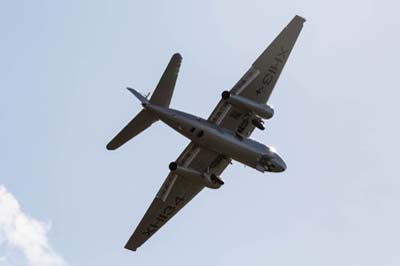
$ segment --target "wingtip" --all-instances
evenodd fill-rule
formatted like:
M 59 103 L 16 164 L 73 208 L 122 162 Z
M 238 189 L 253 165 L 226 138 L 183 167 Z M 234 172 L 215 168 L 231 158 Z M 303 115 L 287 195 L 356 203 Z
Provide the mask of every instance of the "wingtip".
M 127 245 L 129 244 L 125 245 L 125 247 L 124 248 L 128 250 L 136 252 L 137 251 L 137 247 L 132 247 Z
M 173 54 L 173 57 L 176 58 L 182 59 L 182 55 L 178 52 L 177 52 Z
M 114 139 L 112 140 L 106 145 L 106 149 L 111 151 L 115 150 L 121 146 L 120 144 L 114 142 Z
M 106 149 L 110 151 L 117 149 L 115 148 L 117 147 L 113 147 L 110 143 L 106 145 Z
M 302 23 L 306 22 L 306 19 L 298 15 L 297 15 L 293 18 L 296 20 L 297 20 Z

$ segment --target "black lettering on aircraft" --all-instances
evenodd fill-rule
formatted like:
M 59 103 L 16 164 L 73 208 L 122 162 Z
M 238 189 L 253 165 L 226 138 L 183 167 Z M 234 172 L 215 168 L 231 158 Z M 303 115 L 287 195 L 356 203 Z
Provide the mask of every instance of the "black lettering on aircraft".
M 289 54 L 290 50 L 285 50 L 283 46 L 281 46 L 281 51 L 278 55 L 278 57 L 282 56 L 284 58 L 282 59 L 286 59 Z
M 142 234 L 147 236 L 148 237 L 149 237 L 157 231 L 164 223 L 168 221 L 168 220 L 175 212 L 178 206 L 182 204 L 185 200 L 183 196 L 177 196 L 176 195 L 175 200 L 173 205 L 167 205 L 162 211 L 162 213 L 158 214 L 155 219 L 155 222 L 154 222 L 148 225 L 146 229 Z
M 157 222 L 156 224 L 150 224 L 150 227 L 152 227 L 156 229 L 156 231 L 159 227 Z
M 167 216 L 160 214 L 156 219 L 156 220 L 161 222 L 165 222 L 167 218 Z
M 284 50 L 286 49 L 282 46 L 281 46 L 280 51 L 274 58 L 274 62 L 267 68 L 267 72 L 266 73 L 263 77 L 261 86 L 256 90 L 256 95 L 260 95 L 265 88 L 272 83 L 277 73 L 279 73 L 279 70 L 286 60 L 290 52 L 290 50 Z
M 269 69 L 269 72 L 265 74 L 262 81 L 264 85 L 269 85 L 272 81 L 275 73 L 273 72 Z
M 168 207 L 164 208 L 163 213 L 164 214 L 168 216 L 172 214 L 174 212 L 175 208 L 176 207 L 170 206 L 166 206 Z
M 184 198 L 182 197 L 177 196 L 175 199 L 175 206 L 181 205 L 179 204 L 184 201 Z
M 149 237 L 157 231 L 156 229 L 152 229 L 149 227 L 147 227 L 146 231 L 142 233 L 148 236 Z

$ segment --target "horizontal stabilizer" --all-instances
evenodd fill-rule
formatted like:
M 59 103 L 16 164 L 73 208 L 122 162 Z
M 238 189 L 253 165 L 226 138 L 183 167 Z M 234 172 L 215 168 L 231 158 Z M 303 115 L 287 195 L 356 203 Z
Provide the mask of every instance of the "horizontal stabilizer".
M 127 126 L 123 129 L 108 143 L 107 148 L 109 150 L 114 150 L 118 148 L 137 135 L 147 128 L 153 123 L 158 120 L 146 110 L 142 110 L 139 114 L 130 121 Z
M 133 89 L 128 87 L 127 89 L 138 99 L 140 100 L 142 104 L 148 104 L 149 102 L 147 98 L 146 98 L 138 92 L 137 91 Z

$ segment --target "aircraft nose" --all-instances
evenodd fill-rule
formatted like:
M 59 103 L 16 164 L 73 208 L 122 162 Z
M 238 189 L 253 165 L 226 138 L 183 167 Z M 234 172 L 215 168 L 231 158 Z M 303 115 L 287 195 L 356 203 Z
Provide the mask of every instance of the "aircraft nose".
M 274 166 L 273 168 L 274 172 L 282 172 L 286 170 L 287 168 L 286 164 L 285 163 L 282 158 L 280 158 L 277 154 L 276 156 L 273 160 L 272 158 L 272 165 Z

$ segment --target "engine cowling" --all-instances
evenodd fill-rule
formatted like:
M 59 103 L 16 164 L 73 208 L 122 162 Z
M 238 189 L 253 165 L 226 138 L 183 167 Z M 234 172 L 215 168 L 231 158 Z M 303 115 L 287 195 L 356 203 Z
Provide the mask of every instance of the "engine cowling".
M 273 117 L 274 113 L 274 109 L 270 106 L 266 104 L 261 104 L 240 96 L 232 94 L 228 91 L 224 91 L 222 94 L 222 99 L 223 99 L 234 106 L 247 110 L 254 112 L 257 115 L 265 119 L 269 119 Z
M 179 165 L 175 162 L 171 162 L 169 165 L 169 170 L 170 168 L 171 172 L 175 173 L 181 176 L 191 178 L 199 181 L 209 188 L 216 189 L 220 188 L 224 183 L 224 181 L 218 176 L 214 174 L 210 173 L 203 173 L 193 169 Z

